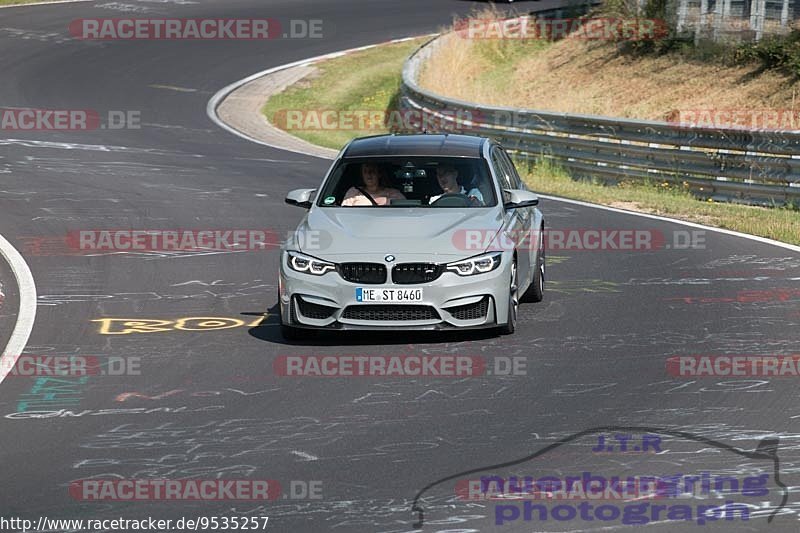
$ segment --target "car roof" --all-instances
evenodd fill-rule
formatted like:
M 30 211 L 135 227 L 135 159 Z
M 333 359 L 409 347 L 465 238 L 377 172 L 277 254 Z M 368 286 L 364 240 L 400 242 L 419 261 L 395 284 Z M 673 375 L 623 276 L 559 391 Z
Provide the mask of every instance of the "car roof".
M 480 158 L 483 145 L 489 139 L 481 137 L 453 134 L 390 134 L 354 139 L 346 148 L 342 157 L 348 158 L 390 156 L 442 156 Z

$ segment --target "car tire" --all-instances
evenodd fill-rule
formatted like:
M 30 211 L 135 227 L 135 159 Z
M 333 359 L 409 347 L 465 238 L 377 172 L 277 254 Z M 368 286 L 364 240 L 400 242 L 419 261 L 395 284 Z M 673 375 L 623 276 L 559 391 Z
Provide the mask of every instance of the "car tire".
M 516 328 L 517 315 L 519 303 L 517 263 L 515 258 L 512 263 L 509 287 L 508 315 L 507 322 L 500 327 L 500 333 L 504 335 L 510 335 L 514 333 Z
M 539 244 L 537 250 L 533 280 L 523 296 L 521 300 L 525 302 L 541 302 L 543 299 L 546 259 L 543 234 L 544 234 L 543 228 L 539 229 Z

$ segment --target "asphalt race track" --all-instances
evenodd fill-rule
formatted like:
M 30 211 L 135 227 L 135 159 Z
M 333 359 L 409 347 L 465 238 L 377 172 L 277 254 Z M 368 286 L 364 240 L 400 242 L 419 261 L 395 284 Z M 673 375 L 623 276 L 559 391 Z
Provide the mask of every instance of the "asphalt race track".
M 69 253 L 62 244 L 69 231 L 90 229 L 265 228 L 281 233 L 293 229 L 303 212 L 283 203 L 287 190 L 317 186 L 330 162 L 257 145 L 220 130 L 204 113 L 209 98 L 222 87 L 262 69 L 330 52 L 434 31 L 479 3 L 449 0 L 360 1 L 98 0 L 85 3 L 0 9 L 0 106 L 54 109 L 128 110 L 141 113 L 141 129 L 45 132 L 0 131 L 0 232 L 21 252 L 32 271 L 38 293 L 37 316 L 25 353 L 127 358 L 140 361 L 140 375 L 92 376 L 59 380 L 8 375 L 0 385 L 0 516 L 27 518 L 186 518 L 233 516 L 269 517 L 268 531 L 411 532 L 420 515 L 412 507 L 419 492 L 449 475 L 466 479 L 483 468 L 522 459 L 570 435 L 607 426 L 649 428 L 626 431 L 633 434 L 681 431 L 716 444 L 664 433 L 660 454 L 593 453 L 598 436 L 589 432 L 518 467 L 518 474 L 561 476 L 616 467 L 632 472 L 685 474 L 713 470 L 736 476 L 770 474 L 769 495 L 752 499 L 750 520 L 708 522 L 704 528 L 731 531 L 798 531 L 797 475 L 800 464 L 798 377 L 684 378 L 666 372 L 667 358 L 695 354 L 797 355 L 800 338 L 800 253 L 731 235 L 550 199 L 541 203 L 550 230 L 643 230 L 663 237 L 665 246 L 636 251 L 549 250 L 545 301 L 523 305 L 516 334 L 332 336 L 294 345 L 282 341 L 274 314 L 262 317 L 277 301 L 277 254 L 274 250 L 230 253 Z M 70 38 L 68 22 L 81 17 L 154 17 L 322 19 L 324 38 L 259 41 L 83 41 Z M 487 359 L 491 375 L 465 378 L 289 378 L 273 374 L 273 360 L 286 355 L 422 355 L 471 355 Z M 277 501 L 82 501 L 69 492 L 70 481 L 90 479 L 277 479 L 282 489 Z M 615 522 L 511 521 L 497 526 L 495 503 L 454 501 L 452 480 L 423 492 L 424 531 L 588 531 L 631 528 Z M 745 456 L 723 446 L 753 452 L 763 439 L 778 439 L 779 484 L 768 454 Z M 12 276 L 3 264 L 0 276 L 7 298 L 0 315 L 18 302 Z M 661 531 L 700 531 L 695 523 L 660 520 L 646 526 Z M 497 375 L 509 358 L 524 358 L 525 374 Z M 152 332 L 123 321 L 162 320 Z M 1 319 L 0 341 L 6 342 L 12 320 Z M 199 316 L 230 327 L 208 326 Z M 680 247 L 689 238 L 699 246 Z

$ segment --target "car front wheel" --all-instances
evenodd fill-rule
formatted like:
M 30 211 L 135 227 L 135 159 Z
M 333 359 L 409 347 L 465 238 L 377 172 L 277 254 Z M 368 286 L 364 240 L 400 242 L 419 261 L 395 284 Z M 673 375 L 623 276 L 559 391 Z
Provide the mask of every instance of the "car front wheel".
M 522 297 L 522 302 L 540 302 L 543 298 L 545 271 L 545 265 L 546 259 L 544 245 L 544 232 L 542 227 L 539 231 L 539 242 L 535 264 L 535 270 L 533 274 L 533 279 L 530 285 Z
M 514 259 L 511 266 L 511 270 L 509 288 L 508 315 L 507 322 L 499 328 L 502 335 L 509 335 L 514 333 L 516 328 L 517 315 L 519 303 L 517 267 L 516 259 Z

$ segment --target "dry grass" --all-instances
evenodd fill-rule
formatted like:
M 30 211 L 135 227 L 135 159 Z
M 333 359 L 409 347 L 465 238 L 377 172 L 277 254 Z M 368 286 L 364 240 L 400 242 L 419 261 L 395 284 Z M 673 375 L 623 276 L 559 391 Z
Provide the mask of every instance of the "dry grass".
M 470 101 L 543 110 L 655 120 L 668 120 L 675 117 L 676 111 L 698 109 L 800 109 L 800 84 L 788 75 L 772 70 L 760 71 L 758 65 L 733 66 L 686 59 L 678 53 L 635 58 L 618 53 L 615 43 L 570 39 L 549 43 L 532 40 L 471 40 L 450 33 L 441 48 L 426 64 L 420 80 L 423 86 L 435 92 Z

